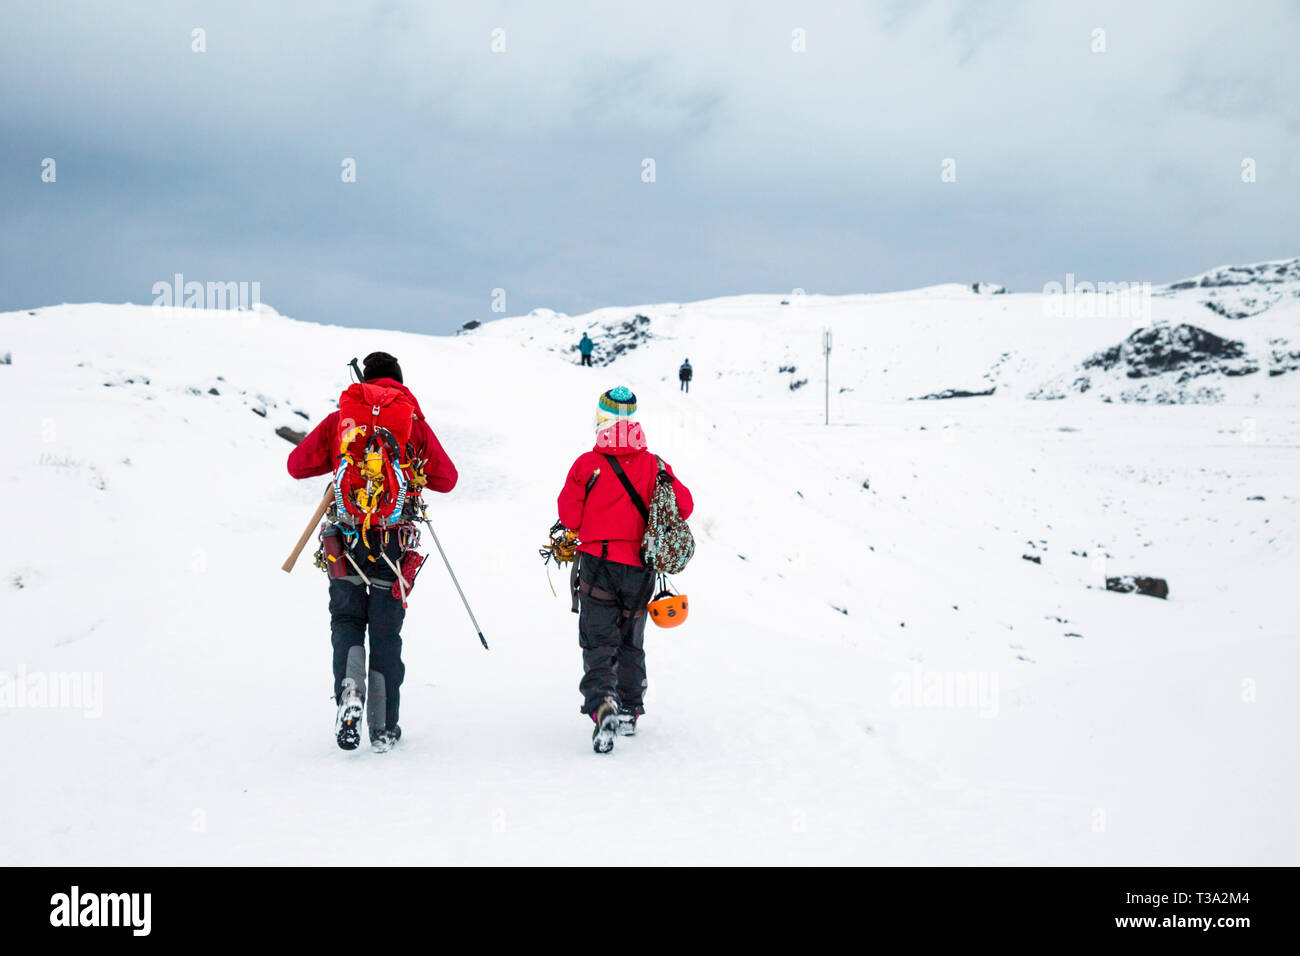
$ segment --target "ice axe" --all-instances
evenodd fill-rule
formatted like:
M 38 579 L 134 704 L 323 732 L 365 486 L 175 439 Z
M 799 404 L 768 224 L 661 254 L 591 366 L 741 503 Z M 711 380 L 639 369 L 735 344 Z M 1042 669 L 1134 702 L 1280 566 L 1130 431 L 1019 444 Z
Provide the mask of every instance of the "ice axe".
M 282 570 L 287 573 L 292 571 L 299 556 L 327 510 L 333 498 L 333 483 L 331 482 L 326 488 L 321 500 L 294 548 L 282 566 Z

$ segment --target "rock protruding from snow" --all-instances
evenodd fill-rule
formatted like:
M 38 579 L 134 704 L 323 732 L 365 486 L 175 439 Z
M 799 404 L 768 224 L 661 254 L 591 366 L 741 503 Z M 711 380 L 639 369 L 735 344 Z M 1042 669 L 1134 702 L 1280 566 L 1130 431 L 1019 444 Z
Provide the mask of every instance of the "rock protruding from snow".
M 601 350 L 602 360 L 599 364 L 605 365 L 609 364 L 622 355 L 635 349 L 649 341 L 651 337 L 651 318 L 643 314 L 636 314 L 633 319 L 612 326 L 606 326 L 606 339 Z
M 1129 378 L 1147 378 L 1176 373 L 1178 382 L 1185 382 L 1194 377 L 1217 373 L 1228 375 L 1250 374 L 1258 371 L 1258 365 L 1246 358 L 1246 350 L 1241 342 L 1224 338 L 1192 325 L 1180 324 L 1176 326 L 1157 326 L 1140 329 L 1132 333 L 1125 341 L 1085 359 L 1081 366 L 1108 371 L 1119 369 Z
M 1288 340 L 1280 338 L 1269 339 L 1268 371 L 1271 378 L 1290 372 L 1300 370 L 1300 349 L 1292 349 Z
M 1122 593 L 1136 593 L 1156 597 L 1162 599 L 1167 599 L 1169 592 L 1168 582 L 1163 578 L 1129 575 L 1125 576 L 1106 577 L 1106 590 Z
M 1171 283 L 1154 294 L 1165 296 L 1182 294 L 1193 295 L 1206 307 L 1228 319 L 1243 319 L 1260 314 L 1279 304 L 1300 301 L 1300 257 L 1255 264 L 1222 266 L 1201 275 Z
M 1005 294 L 1009 291 L 1004 286 L 992 283 L 980 282 L 978 281 L 971 284 L 971 289 L 975 294 L 982 295 L 994 295 Z
M 573 340 L 565 350 L 576 357 L 578 353 L 578 339 L 584 332 L 590 336 L 595 344 L 592 357 L 594 365 L 602 367 L 610 365 L 618 359 L 644 345 L 653 338 L 651 317 L 637 312 L 632 318 L 604 322 L 598 325 L 573 330 L 567 337 Z
M 1222 392 L 1216 387 L 1197 380 L 1208 376 L 1234 378 L 1254 374 L 1261 366 L 1241 342 L 1219 336 L 1197 326 L 1179 324 L 1174 326 L 1159 325 L 1138 329 L 1122 342 L 1085 358 L 1075 373 L 1041 387 L 1028 396 L 1034 399 L 1061 398 L 1071 392 L 1080 394 L 1099 388 L 1103 400 L 1131 403 L 1182 404 L 1222 401 Z
M 908 400 L 942 400 L 958 398 L 979 397 L 992 396 L 996 391 L 996 385 L 985 390 L 969 390 L 957 388 L 951 388 L 936 392 L 923 395 L 916 399 Z

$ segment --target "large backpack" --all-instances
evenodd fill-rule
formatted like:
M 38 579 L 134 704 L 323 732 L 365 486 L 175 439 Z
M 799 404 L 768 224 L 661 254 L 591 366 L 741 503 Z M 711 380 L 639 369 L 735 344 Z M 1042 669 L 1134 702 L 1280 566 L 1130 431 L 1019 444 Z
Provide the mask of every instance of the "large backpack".
M 640 557 L 646 568 L 661 574 L 677 574 L 684 569 L 694 553 L 695 543 L 693 535 L 679 511 L 676 496 L 672 486 L 674 478 L 667 470 L 662 460 L 656 456 L 658 471 L 650 502 L 648 506 L 628 477 L 615 456 L 604 455 L 646 523 L 646 530 L 641 544 Z
M 399 523 L 402 519 L 410 475 L 407 450 L 416 413 L 415 404 L 400 390 L 368 383 L 355 383 L 343 392 L 339 401 L 338 463 L 334 483 L 336 519 L 367 531 L 373 526 L 385 528 Z

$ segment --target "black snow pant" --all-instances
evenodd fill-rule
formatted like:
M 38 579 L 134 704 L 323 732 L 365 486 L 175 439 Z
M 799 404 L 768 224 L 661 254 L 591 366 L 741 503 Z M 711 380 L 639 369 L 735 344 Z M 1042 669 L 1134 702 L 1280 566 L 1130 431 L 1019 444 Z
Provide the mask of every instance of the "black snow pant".
M 582 713 L 593 714 L 605 697 L 612 697 L 624 708 L 638 714 L 644 713 L 643 700 L 647 684 L 644 645 L 644 634 L 647 618 L 645 607 L 652 595 L 655 580 L 653 572 L 641 567 L 622 564 L 588 554 L 581 554 L 579 571 L 580 589 L 579 641 L 583 657 L 584 675 L 579 688 L 583 696 Z
M 681 386 L 680 390 L 689 393 L 690 379 L 684 378 L 681 381 Z
M 583 354 L 581 357 L 581 365 L 586 366 L 592 366 L 592 358 L 591 354 Z
M 372 735 L 378 731 L 395 727 L 398 722 L 401 685 L 406 669 L 401 659 L 402 642 L 400 633 L 405 613 L 400 600 L 391 594 L 391 582 L 368 587 L 359 581 L 331 579 L 329 586 L 335 700 L 339 700 L 344 679 L 352 678 L 366 702 L 368 728 Z M 365 645 L 367 626 L 370 638 L 369 662 L 367 667 Z

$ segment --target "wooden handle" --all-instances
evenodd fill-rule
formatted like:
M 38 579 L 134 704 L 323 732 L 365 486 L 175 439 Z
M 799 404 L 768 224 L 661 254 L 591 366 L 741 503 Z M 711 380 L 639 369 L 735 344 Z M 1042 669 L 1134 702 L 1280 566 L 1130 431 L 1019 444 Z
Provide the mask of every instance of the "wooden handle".
M 324 495 L 290 555 L 281 567 L 286 573 L 291 572 L 298 558 L 329 506 L 333 498 L 333 484 L 331 483 L 326 487 Z

